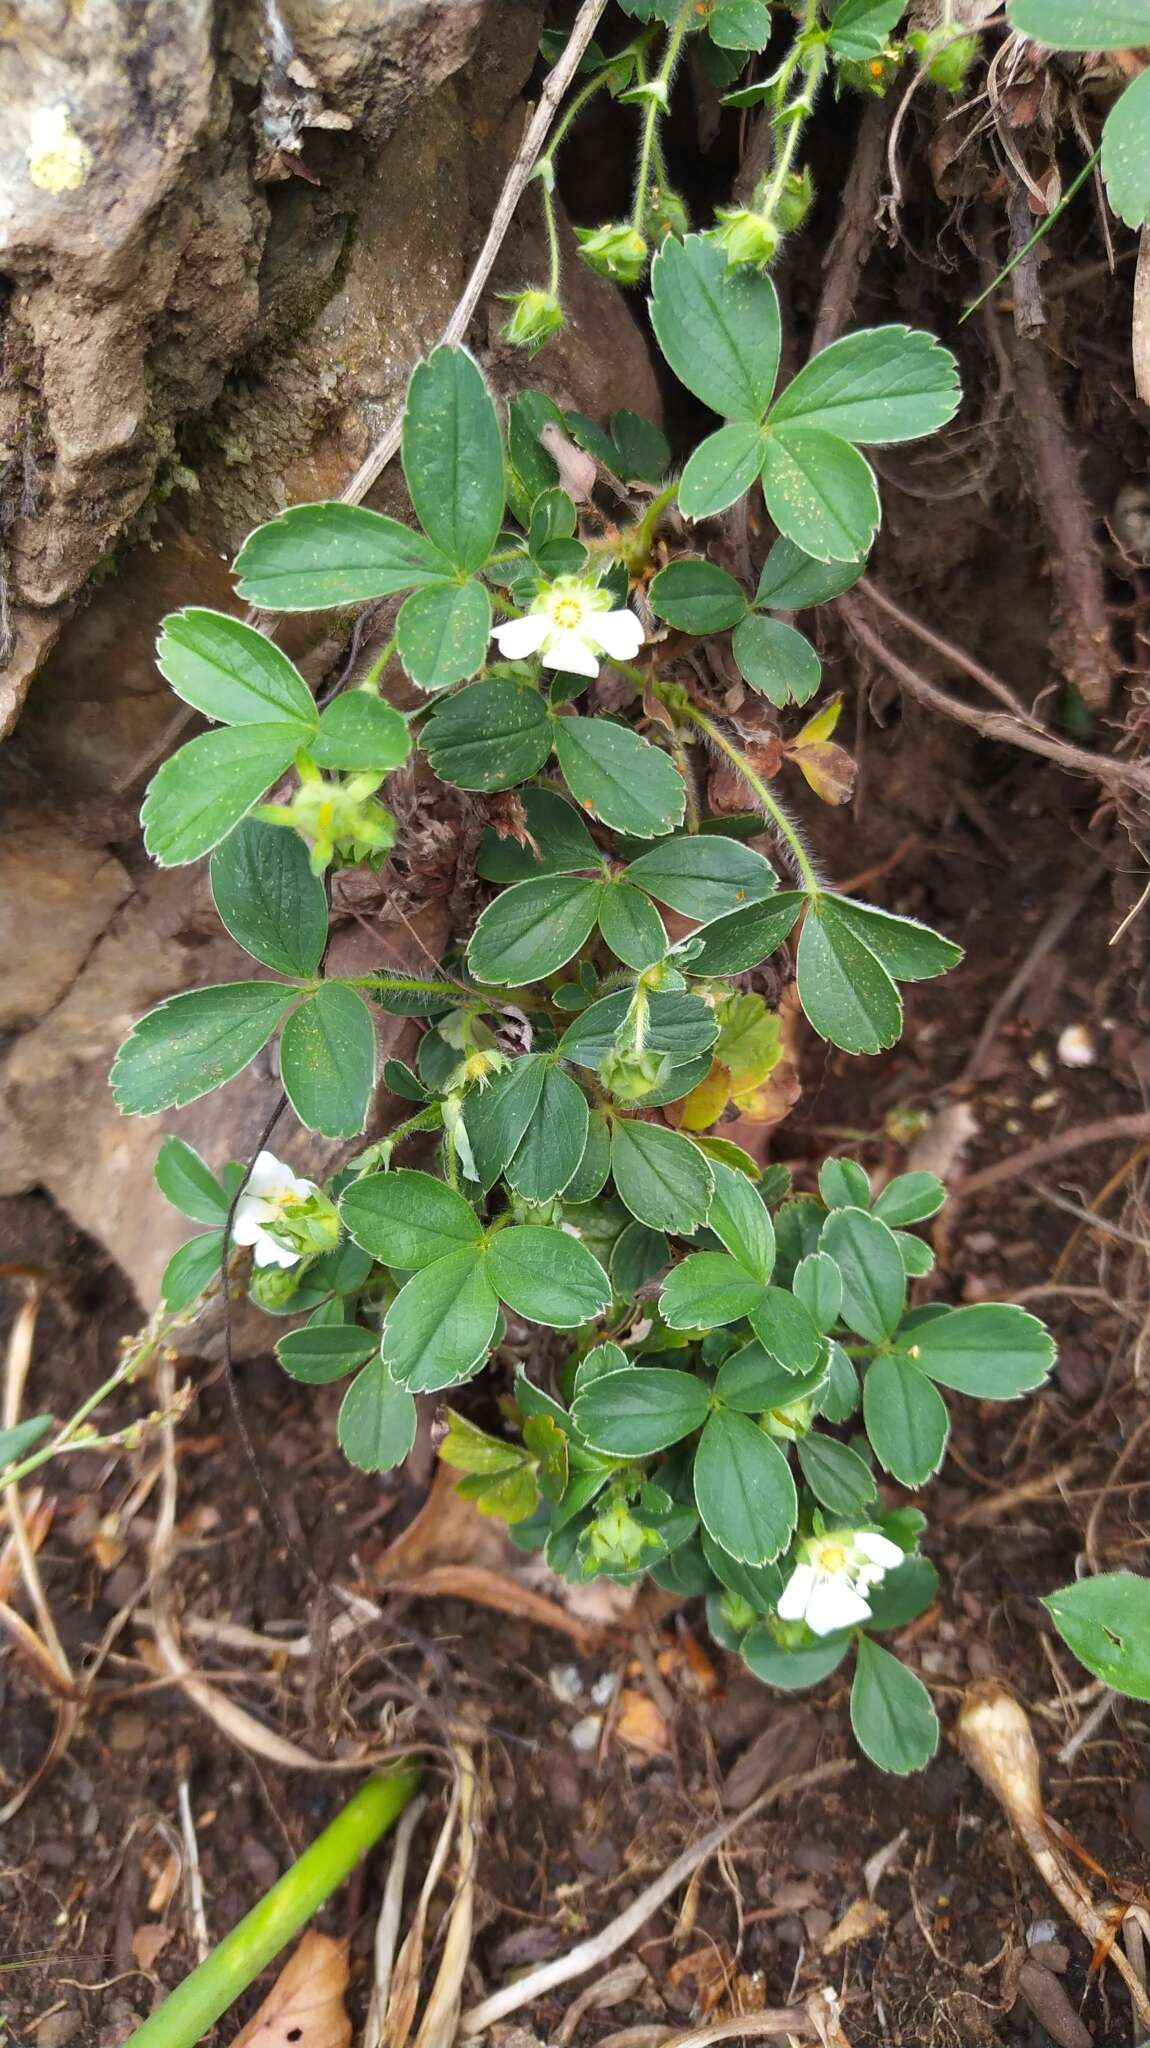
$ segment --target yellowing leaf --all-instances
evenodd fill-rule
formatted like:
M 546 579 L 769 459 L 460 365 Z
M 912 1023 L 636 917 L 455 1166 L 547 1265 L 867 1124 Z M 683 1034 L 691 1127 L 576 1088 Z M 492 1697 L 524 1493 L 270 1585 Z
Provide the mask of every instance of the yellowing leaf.
M 727 1068 L 716 1062 L 709 1073 L 679 1102 L 668 1106 L 667 1117 L 679 1128 L 690 1131 L 703 1131 L 710 1128 L 722 1115 L 730 1096 L 730 1076 Z
M 843 695 L 839 691 L 827 701 L 820 709 L 800 730 L 791 743 L 795 748 L 830 739 L 837 725 L 843 703 Z
M 835 805 L 847 804 L 853 794 L 858 769 L 852 757 L 836 744 L 825 742 L 801 745 L 796 742 L 787 750 L 810 786 L 823 802 Z
M 447 1409 L 443 1411 L 449 1429 L 438 1447 L 438 1455 L 444 1463 L 464 1473 L 487 1475 L 516 1468 L 522 1463 L 522 1452 L 518 1446 L 492 1436 L 454 1411 Z
M 736 1093 L 751 1088 L 766 1078 L 780 1058 L 781 1044 L 778 1018 L 770 1011 L 763 996 L 754 994 L 736 994 L 724 999 L 719 1008 L 720 1032 L 715 1051 L 716 1057 L 729 1071 L 732 1091 Z
M 303 1937 L 257 2012 L 231 2043 L 231 2048 L 342 2048 L 350 2048 L 353 2030 L 343 2001 L 348 1980 L 347 1943 L 310 1930 Z

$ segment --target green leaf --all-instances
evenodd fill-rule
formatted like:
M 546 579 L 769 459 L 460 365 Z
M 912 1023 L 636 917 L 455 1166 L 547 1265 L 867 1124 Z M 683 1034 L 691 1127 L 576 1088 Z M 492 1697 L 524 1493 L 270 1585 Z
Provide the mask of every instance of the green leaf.
M 800 936 L 797 955 L 797 972 L 799 999 L 807 1018 L 819 1035 L 848 1052 L 874 1054 L 896 1043 L 902 1026 L 902 1004 L 897 988 L 884 967 L 850 927 L 833 912 L 834 899 L 822 895 L 813 899 Z
M 296 745 L 317 728 L 318 714 L 308 686 L 287 656 L 269 639 L 234 616 L 194 606 L 164 618 L 157 647 L 157 665 L 177 695 L 208 718 L 234 725 L 290 724 L 297 729 Z
M 545 1064 L 541 1091 L 529 1122 L 514 1155 L 504 1169 L 506 1179 L 524 1200 L 541 1204 L 564 1191 L 580 1166 L 587 1139 L 589 1116 L 586 1098 L 576 1083 L 556 1065 Z
M 829 1350 L 829 1374 L 818 1400 L 818 1412 L 832 1423 L 840 1423 L 848 1419 L 857 1411 L 860 1401 L 860 1392 L 857 1375 L 853 1362 L 840 1343 L 832 1343 Z
M 716 1543 L 736 1559 L 755 1566 L 770 1563 L 787 1548 L 797 1520 L 797 1492 L 787 1459 L 777 1445 L 748 1417 L 728 1409 L 716 1409 L 706 1422 L 695 1456 L 693 1479 L 695 1500 L 703 1525 Z
M 820 561 L 854 562 L 868 551 L 882 515 L 877 487 L 870 465 L 853 445 L 821 429 L 784 422 L 766 435 L 762 477 L 767 510 L 781 532 L 807 554 Z
M 908 1278 L 921 1277 L 931 1272 L 935 1264 L 935 1255 L 930 1245 L 920 1238 L 902 1231 L 895 1231 L 895 1237 L 906 1274 Z
M 328 913 L 324 882 L 312 873 L 306 845 L 294 831 L 245 818 L 212 854 L 210 869 L 211 890 L 217 913 L 228 932 L 251 956 L 281 974 L 307 977 L 316 974 L 327 942 Z
M 754 849 L 720 834 L 701 833 L 672 836 L 630 864 L 628 880 L 662 903 L 688 917 L 704 923 L 774 895 L 778 880 L 770 863 Z
M 1131 81 L 1108 115 L 1103 128 L 1101 165 L 1110 205 L 1126 226 L 1137 229 L 1150 222 L 1150 85 L 1144 72 Z M 1150 33 L 1149 24 L 1143 32 L 1143 42 Z
M 744 1269 L 763 1284 L 770 1280 L 775 1258 L 774 1230 L 769 1213 L 758 1190 L 744 1175 L 718 1160 L 712 1159 L 711 1168 L 714 1180 L 714 1189 L 707 1220 L 709 1228 Z
M 956 359 L 928 333 L 897 325 L 853 332 L 825 348 L 801 369 L 771 409 L 770 428 L 786 422 L 819 429 L 850 442 L 883 445 L 916 439 L 936 431 L 954 416 L 960 399 Z
M 575 1373 L 574 1392 L 576 1396 L 597 1379 L 633 1368 L 633 1362 L 616 1342 L 608 1341 L 593 1347 L 580 1362 Z
M 937 1570 L 927 1558 L 909 1555 L 903 1563 L 888 1572 L 877 1586 L 867 1591 L 866 1598 L 872 1611 L 871 1620 L 865 1624 L 868 1631 L 887 1631 L 903 1627 L 927 1610 L 936 1596 L 939 1582 Z
M 520 987 L 557 971 L 584 945 L 596 923 L 604 887 L 603 883 L 559 874 L 515 884 L 488 905 L 477 922 L 468 946 L 468 966 L 478 981 Z
M 677 1068 L 709 1052 L 718 1037 L 719 1025 L 712 1008 L 697 996 L 676 992 L 654 992 L 649 999 L 647 1042 L 652 1049 L 668 1053 Z M 626 1017 L 632 998 L 631 990 L 621 990 L 594 1003 L 573 1020 L 560 1041 L 561 1057 L 581 1066 L 597 1069 L 614 1047 L 615 1036 Z
M 893 914 L 844 896 L 830 895 L 822 898 L 823 907 L 831 906 L 831 914 L 838 925 L 845 925 L 874 955 L 890 975 L 898 980 L 911 981 L 933 978 L 959 963 L 963 949 L 919 921 Z
M 875 1499 L 877 1490 L 869 1468 L 863 1458 L 847 1446 L 827 1436 L 814 1432 L 797 1442 L 797 1456 L 804 1479 L 816 1499 L 832 1514 L 853 1517 L 861 1515 L 868 1504 Z
M 723 50 L 756 51 L 764 48 L 770 34 L 770 17 L 768 7 L 760 0 L 719 0 L 706 22 L 707 31 L 713 43 Z
M 808 1311 L 786 1290 L 776 1285 L 764 1288 L 749 1315 L 752 1330 L 762 1346 L 781 1366 L 795 1374 L 808 1374 L 823 1362 L 823 1338 Z
M 703 1529 L 700 1538 L 700 1546 L 707 1565 L 720 1584 L 761 1613 L 771 1612 L 783 1590 L 784 1579 L 779 1566 L 773 1563 L 759 1566 L 749 1566 L 732 1557 Z
M 502 522 L 505 498 L 503 450 L 495 408 L 477 365 L 464 350 L 441 345 L 416 366 L 409 385 L 403 427 L 402 463 L 412 502 L 426 534 L 459 571 L 479 569 L 494 547 Z
M 775 1639 L 767 1625 L 759 1624 L 751 1630 L 741 1645 L 741 1654 L 752 1673 L 763 1682 L 786 1691 L 804 1690 L 819 1684 L 842 1664 L 850 1645 L 850 1632 L 832 1635 L 794 1649 L 783 1648 Z
M 1124 1571 L 1103 1574 L 1074 1583 L 1041 1600 L 1059 1633 L 1079 1662 L 1114 1691 L 1139 1700 L 1150 1700 L 1150 1579 Z
M 788 937 L 807 898 L 802 891 L 784 891 L 773 895 L 770 899 L 720 917 L 708 925 L 703 932 L 701 949 L 691 964 L 691 972 L 704 976 L 722 976 L 745 972 L 763 963 Z
M 928 1377 L 967 1396 L 1000 1400 L 1014 1399 L 1043 1385 L 1054 1363 L 1057 1349 L 1049 1332 L 1037 1318 L 1013 1304 L 986 1302 L 950 1310 L 916 1326 L 903 1342 L 907 1354 Z
M 244 981 L 197 989 L 171 997 L 141 1019 L 120 1047 L 109 1078 L 118 1107 L 126 1115 L 151 1115 L 162 1109 L 180 1107 L 212 1091 L 244 1069 L 267 1042 L 298 991 L 276 983 Z
M 293 1378 L 309 1384 L 326 1384 L 338 1380 L 356 1368 L 365 1364 L 378 1352 L 378 1334 L 353 1325 L 336 1323 L 294 1330 L 277 1340 L 275 1349 L 281 1366 Z
M 920 1679 L 883 1648 L 864 1635 L 858 1638 L 856 1664 L 850 1707 L 852 1727 L 862 1750 L 881 1770 L 903 1776 L 924 1768 L 935 1754 L 939 1743 L 939 1724 L 928 1692 Z
M 678 770 L 667 755 L 630 729 L 605 718 L 565 717 L 554 719 L 554 746 L 565 781 L 576 800 L 613 829 L 640 838 L 655 838 L 670 831 L 682 821 L 685 805 L 685 786 Z
M 322 769 L 385 774 L 405 763 L 413 746 L 407 724 L 395 708 L 380 698 L 357 688 L 341 693 L 321 712 L 318 736 L 308 743 L 308 751 L 314 763 Z
M 175 1135 L 167 1135 L 161 1142 L 154 1165 L 154 1175 L 157 1186 L 172 1206 L 193 1220 L 210 1225 L 221 1225 L 225 1222 L 229 1205 L 229 1195 L 196 1150 Z
M 563 1230 L 545 1225 L 522 1225 L 503 1229 L 493 1239 L 487 1253 L 488 1272 L 501 1300 L 517 1314 L 552 1328 L 575 1328 L 601 1314 L 612 1299 L 608 1276 L 584 1244 Z
M 413 1447 L 417 1424 L 417 1408 L 410 1390 L 396 1383 L 382 1359 L 376 1359 L 357 1375 L 342 1401 L 336 1429 L 340 1446 L 351 1464 L 367 1472 L 384 1471 L 402 1463 Z
M 430 1174 L 410 1169 L 397 1169 L 356 1179 L 345 1189 L 340 1201 L 341 1219 L 355 1242 L 381 1263 L 404 1272 L 420 1270 L 455 1251 L 479 1242 L 483 1228 L 464 1197 Z
M 742 619 L 732 637 L 731 650 L 740 674 L 749 685 L 780 709 L 789 703 L 803 704 L 815 693 L 822 678 L 822 663 L 811 643 L 793 627 L 782 621 L 755 612 Z
M 871 1191 L 869 1178 L 864 1168 L 856 1161 L 843 1157 L 834 1157 L 825 1161 L 819 1171 L 819 1194 L 828 1209 L 851 1207 L 866 1210 L 870 1209 Z
M 451 566 L 421 534 L 383 514 L 336 501 L 292 506 L 248 536 L 235 560 L 238 598 L 263 609 L 290 613 L 361 604 L 442 578 Z
M 904 12 L 906 0 L 841 0 L 841 4 L 834 9 L 830 35 L 830 46 L 835 55 L 849 60 L 864 61 L 879 52 Z
M 651 583 L 649 593 L 651 605 L 656 615 L 678 629 L 701 636 L 713 634 L 735 624 L 746 616 L 747 602 L 742 587 L 728 572 L 702 558 L 681 557 L 660 570 Z
M 940 1178 L 932 1172 L 913 1172 L 896 1176 L 890 1180 L 874 1202 L 873 1213 L 893 1229 L 899 1229 L 931 1218 L 941 1209 L 946 1199 L 946 1189 Z
M 499 679 L 478 682 L 441 704 L 421 729 L 420 741 L 438 777 L 462 789 L 486 792 L 511 788 L 538 772 L 551 753 L 552 737 L 548 708 L 538 691 Z M 532 859 L 528 848 L 515 849 L 528 855 L 522 871 L 526 875 L 546 872 Z M 595 864 L 598 857 L 592 844 L 589 860 L 581 865 Z M 501 874 L 488 879 L 513 880 L 518 876 Z M 502 842 L 515 848 L 516 841 Z
M 778 368 L 781 329 L 777 295 L 770 279 L 744 270 L 728 275 L 724 251 L 700 235 L 690 235 L 682 243 L 669 235 L 663 243 L 652 265 L 651 319 L 660 349 L 682 383 L 717 414 L 728 419 L 758 421 L 770 403 Z
M 214 1230 L 193 1237 L 180 1246 L 167 1263 L 161 1281 L 161 1296 L 166 1309 L 173 1312 L 183 1309 L 197 1297 L 207 1285 L 220 1276 L 223 1245 L 223 1231 Z
M 776 1408 L 788 1408 L 791 1404 L 808 1398 L 822 1387 L 826 1378 L 826 1370 L 821 1360 L 809 1374 L 796 1375 L 789 1372 L 767 1353 L 759 1343 L 751 1342 L 724 1362 L 718 1374 L 715 1391 L 723 1404 L 744 1413 L 759 1415 Z
M 548 1071 L 546 1061 L 539 1054 L 519 1057 L 482 1087 L 469 1090 L 465 1100 L 463 1115 L 482 1189 L 490 1188 L 507 1167 L 534 1116 Z
M 490 598 L 485 585 L 473 578 L 465 582 L 430 585 L 406 598 L 396 618 L 396 646 L 410 679 L 425 690 L 438 690 L 471 676 L 484 662 L 491 633 L 492 619 Z
M 209 852 L 231 831 L 291 763 L 304 738 L 299 727 L 280 723 L 211 731 L 191 740 L 165 761 L 150 782 L 141 810 L 145 848 L 162 867 L 189 864 Z
M 572 1418 L 590 1446 L 609 1455 L 627 1458 L 649 1456 L 678 1442 L 702 1427 L 708 1416 L 709 1396 L 705 1385 L 692 1374 L 653 1366 L 627 1369 L 594 1378 L 575 1398 Z
M 520 792 L 527 828 L 539 851 L 510 837 L 500 837 L 489 827 L 483 835 L 476 864 L 476 872 L 486 881 L 507 884 L 551 873 L 573 873 L 601 867 L 602 858 L 580 814 L 569 801 L 550 790 L 528 787 Z
M 0 1471 L 27 1455 L 47 1434 L 53 1426 L 54 1418 L 49 1413 L 27 1418 L 7 1428 L 0 1429 Z
M 616 1192 L 631 1214 L 651 1227 L 689 1235 L 706 1219 L 714 1184 L 711 1166 L 689 1139 L 660 1125 L 629 1118 L 618 1118 L 612 1130 L 612 1171 Z
M 1065 50 L 1092 50 L 1135 47 L 1150 42 L 1150 0 L 1008 0 L 1009 23 L 1014 30 L 1050 47 Z
M 434 1392 L 467 1380 L 486 1358 L 499 1320 L 499 1303 L 479 1244 L 468 1244 L 418 1271 L 405 1283 L 388 1310 L 383 1332 L 382 1354 L 394 1377 L 409 1386 L 412 1392 Z
M 589 1202 L 600 1193 L 610 1173 L 610 1134 L 606 1119 L 601 1110 L 591 1108 L 585 1149 L 575 1174 L 563 1192 L 565 1203 L 574 1204 Z
M 757 421 L 740 419 L 725 426 L 703 440 L 688 460 L 680 481 L 678 496 L 680 509 L 685 519 L 696 520 L 712 516 L 738 501 L 751 487 L 761 468 L 763 456 L 763 435 Z
M 643 481 L 656 484 L 663 479 L 671 463 L 671 449 L 666 437 L 657 427 L 629 410 L 621 409 L 611 415 L 611 430 L 616 459 L 608 464 L 625 481 Z
M 383 1083 L 390 1093 L 410 1102 L 421 1103 L 427 1101 L 427 1093 L 417 1075 L 404 1061 L 394 1058 L 384 1060 L 382 1075 Z
M 799 610 L 820 604 L 842 594 L 857 582 L 865 570 L 865 558 L 849 563 L 823 563 L 806 554 L 784 535 L 773 544 L 762 570 L 754 599 L 755 606 L 779 610 Z
M 807 1311 L 821 1333 L 830 1330 L 839 1317 L 843 1295 L 843 1276 L 834 1259 L 825 1252 L 817 1252 L 803 1258 L 796 1268 L 792 1283 L 794 1295 Z
M 824 1224 L 819 1247 L 831 1257 L 842 1274 L 842 1317 L 848 1328 L 871 1343 L 881 1344 L 896 1331 L 906 1302 L 906 1275 L 898 1246 L 888 1226 L 860 1208 L 835 1209 Z
M 670 1252 L 666 1235 L 637 1221 L 632 1221 L 623 1228 L 612 1249 L 608 1268 L 614 1294 L 624 1299 L 632 1299 L 644 1284 L 666 1269 L 670 1262 Z
M 285 1025 L 280 1046 L 280 1078 L 298 1119 L 307 1127 L 328 1138 L 355 1136 L 364 1129 L 375 1077 L 376 1039 L 370 1007 L 356 990 L 329 981 L 295 1010 Z
M 881 1465 L 904 1485 L 915 1488 L 925 1483 L 941 1466 L 949 1431 L 949 1420 L 944 1400 L 923 1373 L 905 1359 L 894 1355 L 876 1358 L 866 1370 L 863 1393 L 863 1409 L 868 1439 Z
M 670 1328 L 690 1330 L 715 1328 L 743 1319 L 758 1298 L 762 1284 L 733 1258 L 724 1253 L 701 1252 L 691 1254 L 672 1270 L 664 1285 L 660 1300 L 660 1313 Z
M 623 878 L 613 879 L 603 886 L 599 907 L 598 920 L 603 938 L 613 954 L 631 968 L 641 971 L 662 959 L 667 949 L 667 936 L 661 919 L 646 895 Z

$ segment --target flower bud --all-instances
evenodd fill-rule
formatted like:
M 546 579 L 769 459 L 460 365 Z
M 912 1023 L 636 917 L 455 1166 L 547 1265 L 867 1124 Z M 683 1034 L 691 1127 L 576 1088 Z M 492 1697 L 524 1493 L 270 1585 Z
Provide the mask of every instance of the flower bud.
M 813 1421 L 814 1409 L 813 1399 L 806 1398 L 782 1405 L 765 1412 L 760 1418 L 760 1425 L 766 1434 L 786 1442 L 795 1442 L 809 1433 Z
M 649 187 L 644 208 L 643 229 L 652 243 L 661 243 L 669 234 L 681 239 L 690 231 L 690 219 L 684 202 L 678 194 L 667 186 L 655 183 Z
M 718 209 L 716 215 L 719 225 L 708 233 L 708 237 L 719 245 L 726 254 L 728 271 L 746 268 L 765 270 L 777 252 L 780 236 L 774 225 L 762 214 L 747 208 L 734 209 Z
M 273 1312 L 287 1308 L 300 1284 L 302 1269 L 298 1266 L 289 1267 L 268 1266 L 252 1268 L 249 1282 L 249 1297 L 259 1306 Z
M 669 1053 L 649 1049 L 639 1051 L 633 1048 L 615 1049 L 605 1057 L 598 1070 L 599 1077 L 605 1087 L 620 1101 L 638 1102 L 662 1085 L 670 1073 L 672 1064 Z
M 588 1558 L 598 1565 L 620 1570 L 639 1570 L 645 1549 L 655 1540 L 651 1532 L 634 1518 L 625 1503 L 620 1501 L 603 1510 L 590 1525 L 586 1533 L 585 1541 Z
M 774 217 L 778 227 L 784 233 L 792 231 L 802 225 L 814 201 L 814 186 L 809 168 L 805 167 L 801 172 L 792 172 L 787 175 L 777 202 Z
M 564 313 L 558 298 L 551 291 L 528 287 L 517 294 L 500 294 L 511 306 L 512 310 L 502 330 L 504 338 L 513 345 L 522 348 L 533 357 L 564 324 Z
M 967 75 L 978 54 L 979 44 L 976 36 L 963 36 L 952 38 L 949 31 L 941 28 L 929 31 L 917 31 L 908 38 L 908 45 L 918 56 L 931 82 L 950 94 L 957 94 L 964 87 Z
M 646 269 L 649 251 L 643 236 L 629 223 L 616 223 L 593 229 L 575 229 L 580 257 L 595 273 L 621 284 L 634 284 L 641 280 Z
M 747 1600 L 725 1588 L 720 1597 L 719 1606 L 723 1619 L 735 1634 L 742 1637 L 760 1618 L 757 1612 Z
M 375 868 L 381 865 L 396 838 L 396 822 L 391 812 L 373 797 L 381 779 L 373 773 L 326 779 L 314 770 L 301 769 L 302 783 L 288 804 L 257 805 L 253 815 L 265 821 L 295 829 L 310 847 L 312 872 L 321 875 L 329 865 L 343 866 L 364 863 Z

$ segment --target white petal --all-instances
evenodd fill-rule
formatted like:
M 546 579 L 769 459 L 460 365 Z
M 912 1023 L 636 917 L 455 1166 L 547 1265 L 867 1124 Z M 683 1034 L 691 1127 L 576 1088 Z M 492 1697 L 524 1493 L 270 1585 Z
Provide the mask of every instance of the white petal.
M 240 1246 L 251 1246 L 257 1242 L 266 1223 L 270 1220 L 272 1212 L 271 1206 L 264 1197 L 257 1195 L 253 1196 L 245 1193 L 238 1204 L 233 1226 L 233 1242 Z
M 258 1154 L 253 1164 L 245 1190 L 244 1200 L 250 1195 L 265 1195 L 279 1191 L 284 1184 L 292 1179 L 290 1171 L 271 1151 L 264 1150 Z
M 594 618 L 588 625 L 589 635 L 595 639 L 610 658 L 631 661 L 637 655 L 644 641 L 643 627 L 636 614 L 627 607 Z
M 783 1620 L 801 1620 L 805 1615 L 808 1603 L 814 1590 L 816 1577 L 813 1567 L 808 1564 L 800 1564 L 793 1572 L 777 1604 L 777 1613 Z
M 847 1585 L 841 1577 L 819 1579 L 807 1605 L 805 1617 L 807 1624 L 816 1635 L 825 1636 L 855 1625 L 869 1618 L 871 1610 L 862 1596 Z
M 289 1268 L 299 1263 L 301 1255 L 298 1251 L 281 1246 L 264 1232 L 256 1241 L 254 1251 L 254 1263 L 261 1268 L 273 1266 Z
M 583 631 L 564 633 L 552 633 L 542 656 L 543 666 L 594 678 L 598 676 L 600 664 Z
M 501 654 L 509 660 L 522 659 L 538 651 L 542 646 L 548 632 L 548 620 L 542 614 L 529 613 L 523 617 L 512 619 L 494 628 L 493 635 Z
M 883 1573 L 892 1569 L 903 1562 L 905 1554 L 897 1544 L 877 1532 L 861 1531 L 856 1533 L 854 1547 L 869 1563 L 879 1566 Z
M 285 1192 L 289 1192 L 304 1201 L 317 1192 L 317 1184 L 310 1179 L 288 1174 Z

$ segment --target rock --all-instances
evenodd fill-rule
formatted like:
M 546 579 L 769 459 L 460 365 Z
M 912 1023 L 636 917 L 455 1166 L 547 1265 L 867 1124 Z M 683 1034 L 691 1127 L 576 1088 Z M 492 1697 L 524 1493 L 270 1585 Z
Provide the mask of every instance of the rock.
M 11 1029 L 42 1017 L 65 994 L 95 942 L 133 888 L 125 867 L 104 847 L 66 836 L 52 819 L 9 814 L 0 848 L 0 953 L 10 965 L 0 988 L 0 1029 Z

